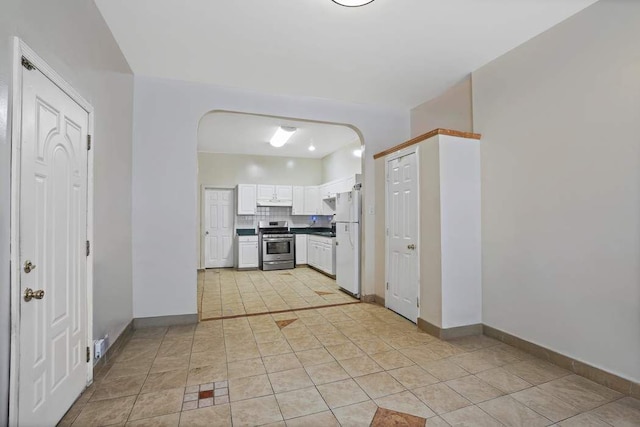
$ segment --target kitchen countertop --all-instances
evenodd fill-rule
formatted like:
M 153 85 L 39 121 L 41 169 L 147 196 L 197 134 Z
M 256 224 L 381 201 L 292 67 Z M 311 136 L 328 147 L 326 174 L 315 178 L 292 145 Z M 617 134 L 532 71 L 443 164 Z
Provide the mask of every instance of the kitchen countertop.
M 290 230 L 292 234 L 296 234 L 317 235 L 325 237 L 336 237 L 330 228 L 324 228 L 316 227 L 318 228 L 310 227 L 303 227 L 295 228 L 291 227 Z M 236 235 L 241 236 L 258 236 L 254 228 L 247 229 L 238 228 L 236 231 Z

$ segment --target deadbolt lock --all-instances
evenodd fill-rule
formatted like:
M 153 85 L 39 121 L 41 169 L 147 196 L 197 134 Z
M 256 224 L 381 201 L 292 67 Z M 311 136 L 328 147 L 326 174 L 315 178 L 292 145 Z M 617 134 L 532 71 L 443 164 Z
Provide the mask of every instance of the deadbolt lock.
M 36 265 L 34 264 L 29 260 L 26 260 L 24 264 L 24 269 L 25 273 L 29 273 L 36 268 Z
M 44 298 L 45 291 L 43 290 L 39 290 L 35 291 L 30 288 L 26 288 L 24 293 L 24 297 L 25 301 L 29 302 L 32 299 L 37 299 L 39 300 Z

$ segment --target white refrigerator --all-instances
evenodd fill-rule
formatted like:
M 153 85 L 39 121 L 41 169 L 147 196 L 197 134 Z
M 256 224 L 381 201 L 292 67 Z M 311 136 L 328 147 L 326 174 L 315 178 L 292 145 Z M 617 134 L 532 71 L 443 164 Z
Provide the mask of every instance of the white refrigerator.
M 360 229 L 361 207 L 361 195 L 359 190 L 351 190 L 353 191 L 337 194 L 336 199 L 336 212 L 335 216 L 336 230 L 336 280 L 339 287 L 356 297 L 360 297 Z

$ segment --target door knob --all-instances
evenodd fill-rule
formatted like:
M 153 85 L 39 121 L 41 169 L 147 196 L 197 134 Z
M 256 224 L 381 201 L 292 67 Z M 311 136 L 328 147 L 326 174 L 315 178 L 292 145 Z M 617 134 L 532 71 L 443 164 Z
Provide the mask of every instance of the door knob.
M 24 264 L 24 269 L 25 273 L 29 273 L 36 268 L 36 265 L 34 264 L 29 260 L 26 260 Z
M 34 291 L 30 288 L 26 288 L 24 293 L 24 297 L 25 301 L 29 302 L 30 300 L 34 298 L 39 300 L 44 298 L 45 291 L 44 290 L 40 290 Z
M 207 231 L 206 230 L 205 235 L 209 235 L 209 231 Z
M 406 247 L 411 250 L 415 250 L 415 244 L 411 244 Z

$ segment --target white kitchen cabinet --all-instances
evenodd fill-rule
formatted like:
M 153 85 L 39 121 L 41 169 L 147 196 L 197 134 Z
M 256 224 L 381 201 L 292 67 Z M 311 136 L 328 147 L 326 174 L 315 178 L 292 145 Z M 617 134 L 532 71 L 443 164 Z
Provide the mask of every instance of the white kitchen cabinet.
M 296 265 L 302 265 L 308 263 L 308 236 L 304 234 L 297 234 L 295 237 L 295 253 Z
M 274 185 L 270 185 L 261 184 L 257 185 L 257 199 L 261 201 L 272 200 L 276 199 L 275 198 L 276 190 L 276 186 Z
M 303 215 L 315 215 L 320 214 L 320 190 L 318 186 L 305 186 L 304 189 L 304 202 Z
M 293 186 L 292 195 L 293 193 L 292 204 L 292 208 L 291 215 L 305 215 L 305 208 L 304 204 L 305 200 L 304 196 L 305 192 L 305 187 L 301 186 Z
M 276 200 L 281 201 L 292 201 L 293 197 L 293 187 L 290 185 L 277 185 L 279 186 L 275 186 L 275 196 Z
M 308 265 L 309 265 L 317 269 L 330 275 L 335 276 L 335 240 L 336 239 L 322 236 L 308 235 Z
M 259 259 L 258 236 L 237 236 L 237 266 L 239 269 L 252 268 L 258 268 L 259 264 Z
M 256 213 L 257 200 L 256 193 L 256 185 L 252 184 L 238 184 L 236 194 L 237 200 L 237 215 L 255 215 Z

